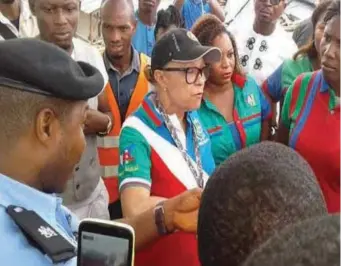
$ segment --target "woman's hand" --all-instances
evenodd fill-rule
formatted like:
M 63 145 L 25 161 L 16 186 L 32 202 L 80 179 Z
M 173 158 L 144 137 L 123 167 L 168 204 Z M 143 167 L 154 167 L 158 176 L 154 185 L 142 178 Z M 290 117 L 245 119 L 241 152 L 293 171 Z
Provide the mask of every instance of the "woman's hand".
M 175 197 L 164 202 L 165 218 L 165 224 L 169 232 L 176 230 L 187 232 L 196 233 L 197 230 L 198 214 L 202 192 L 202 189 L 196 188 L 185 192 Z

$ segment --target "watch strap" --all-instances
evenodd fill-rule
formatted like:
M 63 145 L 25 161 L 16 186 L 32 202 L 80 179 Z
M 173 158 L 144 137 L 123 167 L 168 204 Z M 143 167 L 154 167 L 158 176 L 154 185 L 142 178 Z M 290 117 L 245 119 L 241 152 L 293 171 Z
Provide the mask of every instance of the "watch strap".
M 157 228 L 157 230 L 159 235 L 164 235 L 169 234 L 169 233 L 165 224 L 165 215 L 164 211 L 163 202 L 161 202 L 157 204 L 154 209 L 155 224 Z

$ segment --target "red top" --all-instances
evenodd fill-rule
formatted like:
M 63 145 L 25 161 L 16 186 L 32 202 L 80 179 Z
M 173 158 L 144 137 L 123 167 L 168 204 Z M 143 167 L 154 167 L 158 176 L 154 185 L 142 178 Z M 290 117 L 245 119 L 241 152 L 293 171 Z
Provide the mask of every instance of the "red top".
M 307 161 L 313 169 L 321 187 L 327 206 L 329 213 L 340 212 L 340 106 L 336 104 L 334 92 L 329 87 L 324 79 L 321 71 L 300 76 L 289 90 L 283 106 L 282 123 L 290 129 L 289 145 L 301 154 Z

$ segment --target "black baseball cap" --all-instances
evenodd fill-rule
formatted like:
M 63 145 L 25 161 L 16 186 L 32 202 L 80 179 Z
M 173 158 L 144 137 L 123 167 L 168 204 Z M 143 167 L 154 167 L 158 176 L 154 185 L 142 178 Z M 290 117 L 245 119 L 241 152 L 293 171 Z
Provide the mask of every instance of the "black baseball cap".
M 213 63 L 219 61 L 221 57 L 221 52 L 219 48 L 206 46 L 201 45 L 197 38 L 196 38 L 192 32 L 182 29 L 176 28 L 178 29 L 173 29 L 166 33 L 155 45 L 152 52 L 151 59 L 151 68 L 153 71 L 157 69 L 162 69 L 167 63 L 171 62 L 182 62 L 184 63 L 194 61 L 198 59 L 202 58 L 208 63 Z
M 67 100 L 86 100 L 99 94 L 102 90 L 104 86 L 104 80 L 102 74 L 94 67 L 84 62 L 77 62 L 72 59 L 70 55 L 60 48 L 52 44 L 35 39 L 14 39 L 0 42 L 0 84 L 9 89 L 15 89 Z

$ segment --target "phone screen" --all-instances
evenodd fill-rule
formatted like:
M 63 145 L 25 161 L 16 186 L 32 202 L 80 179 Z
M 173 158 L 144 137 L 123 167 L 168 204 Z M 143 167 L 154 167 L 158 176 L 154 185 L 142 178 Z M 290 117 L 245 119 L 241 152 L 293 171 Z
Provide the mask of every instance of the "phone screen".
M 124 238 L 115 237 L 115 236 L 106 235 L 90 232 L 82 231 L 80 238 L 81 245 L 80 256 L 80 266 L 129 266 L 129 240 Z

